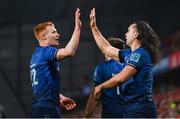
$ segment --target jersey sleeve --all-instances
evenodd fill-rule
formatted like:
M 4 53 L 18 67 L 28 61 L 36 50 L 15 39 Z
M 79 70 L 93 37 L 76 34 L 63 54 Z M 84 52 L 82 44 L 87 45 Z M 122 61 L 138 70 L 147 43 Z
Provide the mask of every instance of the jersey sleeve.
M 102 72 L 100 66 L 99 65 L 97 66 L 96 67 L 93 74 L 93 82 L 94 86 L 96 86 L 102 83 Z
M 56 56 L 58 49 L 57 49 L 53 47 L 48 47 L 44 50 L 46 51 L 44 52 L 46 60 L 51 61 L 56 60 Z
M 128 63 L 128 65 L 132 66 L 133 67 L 137 70 L 139 70 L 142 66 L 144 63 L 144 57 L 143 53 L 139 52 L 133 52 L 130 56 Z

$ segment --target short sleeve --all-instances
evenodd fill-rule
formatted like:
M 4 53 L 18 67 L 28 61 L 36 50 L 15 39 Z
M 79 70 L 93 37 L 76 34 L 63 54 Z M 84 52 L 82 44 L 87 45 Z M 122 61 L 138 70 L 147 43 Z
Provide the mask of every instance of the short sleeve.
M 58 49 L 57 49 L 53 47 L 47 47 L 44 52 L 46 60 L 51 61 L 56 60 L 56 56 Z
M 99 65 L 97 66 L 96 67 L 93 74 L 93 82 L 94 86 L 96 86 L 102 83 L 102 72 L 100 66 Z
M 144 61 L 143 54 L 139 52 L 135 52 L 131 54 L 129 59 L 128 64 L 129 65 L 133 67 L 137 70 L 139 70 L 142 66 L 144 63 Z

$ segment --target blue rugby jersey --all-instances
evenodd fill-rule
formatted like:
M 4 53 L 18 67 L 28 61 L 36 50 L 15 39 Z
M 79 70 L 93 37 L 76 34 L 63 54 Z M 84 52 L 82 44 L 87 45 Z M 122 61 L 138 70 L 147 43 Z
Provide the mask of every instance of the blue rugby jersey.
M 120 61 L 124 61 L 125 65 L 129 65 L 133 67 L 137 70 L 137 73 L 126 82 L 122 84 L 122 90 L 124 98 L 125 103 L 131 102 L 144 101 L 152 101 L 152 92 L 153 78 L 152 67 L 153 69 L 153 64 L 151 60 L 151 58 L 149 54 L 144 48 L 141 47 L 132 52 L 129 50 L 128 49 L 119 51 L 119 57 Z
M 122 99 L 121 90 L 121 86 L 117 86 L 117 87 L 107 89 L 103 89 L 102 94 L 101 101 L 102 99 L 102 117 L 122 117 L 122 111 L 121 107 Z M 108 61 L 106 61 L 101 64 L 96 66 L 93 76 L 93 81 L 95 85 L 95 86 L 100 84 L 106 81 L 116 74 L 120 72 L 123 68 L 123 64 L 120 63 L 112 59 Z
M 59 85 L 60 75 L 59 64 L 57 60 L 56 59 L 56 54 L 58 50 L 56 48 L 49 46 L 44 47 L 38 46 L 35 50 L 32 56 L 30 66 L 30 72 L 32 85 L 33 95 L 33 102 L 31 103 L 38 105 L 55 104 L 59 104 L 59 99 L 60 83 Z

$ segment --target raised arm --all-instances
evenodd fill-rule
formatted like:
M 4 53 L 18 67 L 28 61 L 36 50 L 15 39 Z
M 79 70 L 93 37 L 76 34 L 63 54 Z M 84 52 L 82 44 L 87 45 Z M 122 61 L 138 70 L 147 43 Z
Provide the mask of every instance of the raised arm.
M 70 40 L 66 46 L 65 48 L 62 48 L 58 50 L 57 55 L 57 60 L 60 60 L 65 58 L 71 56 L 75 55 L 76 50 L 78 46 L 80 37 L 81 27 L 80 13 L 80 9 L 78 7 L 75 13 L 75 27 L 74 31 Z
M 98 46 L 103 53 L 108 56 L 116 60 L 119 60 L 118 55 L 119 49 L 116 48 L 110 45 L 107 41 L 103 36 L 97 27 L 96 22 L 96 16 L 95 9 L 94 7 L 91 11 L 90 16 L 90 27 L 94 38 Z

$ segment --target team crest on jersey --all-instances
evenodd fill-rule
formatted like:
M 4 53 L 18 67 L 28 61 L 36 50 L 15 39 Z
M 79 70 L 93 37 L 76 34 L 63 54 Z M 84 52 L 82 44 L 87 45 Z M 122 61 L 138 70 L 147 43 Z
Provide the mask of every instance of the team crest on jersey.
M 132 55 L 131 53 L 130 60 L 131 61 L 138 62 L 140 58 L 140 54 L 134 53 Z

